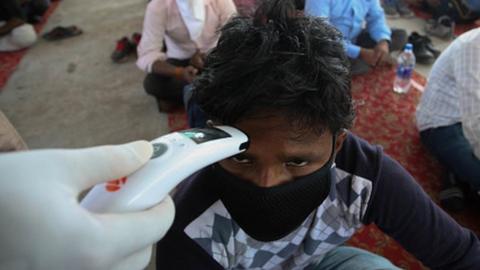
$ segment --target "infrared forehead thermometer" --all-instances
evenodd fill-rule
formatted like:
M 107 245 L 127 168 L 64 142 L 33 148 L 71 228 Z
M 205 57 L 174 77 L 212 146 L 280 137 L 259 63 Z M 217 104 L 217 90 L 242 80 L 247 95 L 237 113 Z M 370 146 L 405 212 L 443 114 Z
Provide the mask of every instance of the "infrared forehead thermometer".
M 97 185 L 91 190 L 81 202 L 83 207 L 94 212 L 101 213 L 107 212 L 114 213 L 134 211 L 147 209 L 161 202 L 176 185 L 197 171 L 209 165 L 242 152 L 248 148 L 249 141 L 247 136 L 238 129 L 227 126 L 217 126 L 212 128 L 192 129 L 171 133 L 160 137 L 152 141 L 154 152 L 147 164 L 129 176 Z

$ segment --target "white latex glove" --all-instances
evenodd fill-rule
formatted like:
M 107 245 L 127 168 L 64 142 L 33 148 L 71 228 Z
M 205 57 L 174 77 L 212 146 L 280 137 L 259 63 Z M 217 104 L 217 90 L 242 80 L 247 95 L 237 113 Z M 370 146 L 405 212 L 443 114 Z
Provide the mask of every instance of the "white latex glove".
M 75 150 L 45 150 L 0 154 L 0 269 L 44 269 L 48 270 L 79 269 L 83 270 L 94 269 L 141 269 L 147 266 L 150 259 L 152 244 L 162 238 L 172 224 L 175 210 L 170 196 L 157 206 L 145 211 L 123 214 L 100 214 L 90 213 L 79 205 L 78 197 L 80 192 L 96 184 L 129 175 L 148 161 L 153 151 L 150 143 L 142 141 L 118 146 L 105 146 Z

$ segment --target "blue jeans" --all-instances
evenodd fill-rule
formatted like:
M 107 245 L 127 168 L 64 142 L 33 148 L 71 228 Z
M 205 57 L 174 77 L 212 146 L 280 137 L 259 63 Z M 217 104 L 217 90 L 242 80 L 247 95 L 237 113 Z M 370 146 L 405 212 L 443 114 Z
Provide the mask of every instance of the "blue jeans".
M 193 86 L 194 85 L 191 84 L 187 85 L 183 88 L 183 99 L 185 106 L 185 107 L 187 114 L 188 124 L 190 128 L 202 128 L 206 126 L 206 123 L 207 119 L 204 112 L 200 109 L 199 105 L 196 103 L 192 97 L 193 91 Z
M 421 141 L 428 149 L 439 161 L 444 166 L 460 180 L 469 184 L 478 192 L 480 189 L 480 160 L 474 155 L 473 150 L 469 142 L 464 136 L 461 123 L 458 123 L 453 125 L 443 127 L 428 129 L 424 131 L 420 132 Z
M 304 270 L 381 270 L 399 270 L 402 268 L 395 267 L 390 261 L 385 258 L 367 251 L 353 247 L 339 246 L 326 254 L 322 261 L 319 264 L 307 266 Z

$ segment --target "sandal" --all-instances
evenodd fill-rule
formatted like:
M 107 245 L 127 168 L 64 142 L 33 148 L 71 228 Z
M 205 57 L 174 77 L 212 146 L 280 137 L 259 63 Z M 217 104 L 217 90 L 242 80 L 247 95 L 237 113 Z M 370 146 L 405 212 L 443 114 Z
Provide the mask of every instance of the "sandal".
M 61 26 L 57 26 L 49 32 L 44 34 L 43 38 L 49 41 L 54 41 L 72 37 L 79 35 L 83 33 L 83 31 L 75 26 L 71 26 L 65 27 Z

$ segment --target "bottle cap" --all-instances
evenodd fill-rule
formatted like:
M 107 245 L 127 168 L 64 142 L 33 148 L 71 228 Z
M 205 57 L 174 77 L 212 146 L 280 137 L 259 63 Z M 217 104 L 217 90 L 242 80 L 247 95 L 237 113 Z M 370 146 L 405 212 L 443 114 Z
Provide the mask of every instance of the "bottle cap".
M 405 50 L 413 50 L 413 45 L 411 43 L 407 43 L 405 46 Z

